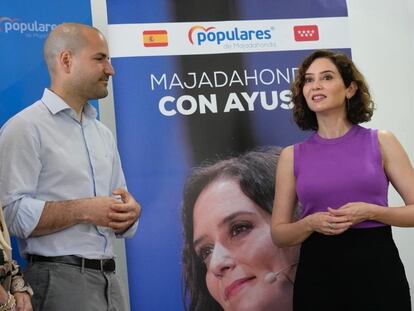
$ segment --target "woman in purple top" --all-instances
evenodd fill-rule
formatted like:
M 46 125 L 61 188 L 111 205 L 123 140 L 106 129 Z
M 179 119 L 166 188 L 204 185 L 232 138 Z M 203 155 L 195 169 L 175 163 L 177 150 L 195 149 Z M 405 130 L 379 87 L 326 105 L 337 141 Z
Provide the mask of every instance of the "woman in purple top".
M 319 49 L 306 58 L 300 67 L 292 88 L 293 113 L 295 121 L 301 129 L 315 131 L 305 142 L 284 148 L 280 158 L 276 178 L 276 196 L 273 209 L 271 233 L 274 243 L 280 247 L 290 246 L 302 243 L 294 290 L 293 301 L 295 311 L 386 310 L 411 311 L 410 293 L 404 269 L 392 237 L 391 226 L 409 227 L 414 225 L 414 172 L 408 156 L 394 135 L 389 132 L 363 128 L 357 124 L 371 120 L 374 105 L 364 78 L 349 58 L 343 54 Z M 394 186 L 406 204 L 406 208 L 389 208 L 387 198 L 389 181 Z M 299 220 L 295 221 L 294 210 L 297 200 L 301 206 Z

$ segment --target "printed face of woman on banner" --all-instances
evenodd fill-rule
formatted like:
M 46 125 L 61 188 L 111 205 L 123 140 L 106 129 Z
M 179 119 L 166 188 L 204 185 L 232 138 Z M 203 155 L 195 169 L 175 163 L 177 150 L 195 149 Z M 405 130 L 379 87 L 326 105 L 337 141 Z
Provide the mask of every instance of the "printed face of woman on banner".
M 272 243 L 270 232 L 270 222 L 274 196 L 274 178 L 279 149 L 273 148 L 267 151 L 252 151 L 237 157 L 203 166 L 197 169 L 189 176 L 184 190 L 183 217 L 185 240 L 183 255 L 185 293 L 189 299 L 190 311 L 214 311 L 218 310 L 233 311 L 255 310 L 256 311 L 276 310 L 287 311 L 292 309 L 293 282 L 298 255 L 298 247 L 280 249 Z
M 207 267 L 206 282 L 209 291 L 216 301 L 226 310 L 290 310 L 293 286 L 292 279 L 285 273 L 280 273 L 274 280 L 272 275 L 280 271 L 286 271 L 291 268 L 292 258 L 273 244 L 270 235 L 270 215 L 245 196 L 236 181 L 229 179 L 222 179 L 214 182 L 205 188 L 197 199 L 194 209 L 194 249 Z

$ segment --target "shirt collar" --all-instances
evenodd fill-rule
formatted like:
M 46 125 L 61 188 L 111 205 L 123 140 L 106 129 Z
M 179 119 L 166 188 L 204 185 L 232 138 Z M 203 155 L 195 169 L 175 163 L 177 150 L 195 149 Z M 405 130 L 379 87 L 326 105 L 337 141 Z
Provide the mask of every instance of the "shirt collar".
M 74 112 L 70 106 L 66 104 L 66 102 L 60 97 L 49 89 L 45 88 L 43 95 L 41 100 L 43 103 L 53 115 L 55 115 L 60 112 L 65 110 L 72 111 Z M 91 104 L 87 103 L 84 107 L 83 112 L 86 117 L 94 119 L 97 117 L 97 112 L 96 110 Z

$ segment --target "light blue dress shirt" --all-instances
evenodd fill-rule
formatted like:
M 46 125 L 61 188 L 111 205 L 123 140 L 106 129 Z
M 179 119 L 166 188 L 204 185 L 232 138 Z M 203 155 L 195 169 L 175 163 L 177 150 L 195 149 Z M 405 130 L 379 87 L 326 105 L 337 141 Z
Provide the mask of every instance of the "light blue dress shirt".
M 73 226 L 54 233 L 35 237 L 30 236 L 38 223 L 46 201 L 56 201 L 69 200 L 99 196 L 110 196 L 114 189 L 126 186 L 117 148 L 112 134 L 109 129 L 96 119 L 96 109 L 89 104 L 85 105 L 81 122 L 77 121 L 75 112 L 58 96 L 46 88 L 42 98 L 16 115 L 7 122 L 0 131 L 0 201 L 3 205 L 6 222 L 11 233 L 18 237 L 19 247 L 21 255 L 34 254 L 46 256 L 76 255 L 87 258 L 101 259 L 114 257 L 114 240 L 116 236 L 112 229 L 84 223 Z M 136 232 L 137 222 L 122 236 L 127 238 Z

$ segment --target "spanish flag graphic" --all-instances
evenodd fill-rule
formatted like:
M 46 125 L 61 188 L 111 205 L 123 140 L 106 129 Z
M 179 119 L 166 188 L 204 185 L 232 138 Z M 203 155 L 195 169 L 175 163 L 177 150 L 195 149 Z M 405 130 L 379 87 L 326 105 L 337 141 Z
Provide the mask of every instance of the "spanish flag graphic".
M 143 42 L 145 47 L 161 47 L 168 46 L 168 35 L 166 30 L 147 30 L 143 31 Z

